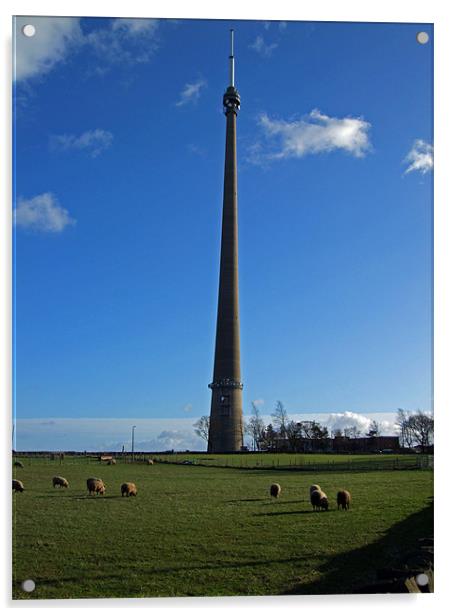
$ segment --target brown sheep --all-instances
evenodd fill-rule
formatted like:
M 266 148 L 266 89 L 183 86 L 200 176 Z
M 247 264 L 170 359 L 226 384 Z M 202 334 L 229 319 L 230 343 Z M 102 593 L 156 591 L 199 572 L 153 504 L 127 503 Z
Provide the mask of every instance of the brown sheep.
M 270 486 L 270 495 L 275 498 L 279 498 L 279 497 L 281 493 L 281 486 L 277 483 L 275 483 Z
M 135 484 L 130 482 L 126 482 L 121 485 L 121 494 L 122 496 L 126 495 L 127 497 L 132 496 L 136 496 L 137 494 L 137 489 Z
M 340 490 L 337 494 L 337 508 L 340 509 L 347 510 L 350 508 L 351 496 L 350 492 L 346 490 Z
M 313 490 L 311 494 L 311 504 L 314 510 L 328 510 L 328 499 L 326 494 L 321 490 Z
M 322 491 L 318 489 L 316 489 L 311 492 L 310 497 L 311 504 L 313 508 L 313 510 L 315 510 L 319 509 L 320 505 L 320 500 L 322 496 Z
M 87 488 L 90 495 L 93 494 L 99 494 L 103 495 L 106 491 L 106 487 L 102 479 L 96 478 L 90 478 L 88 479 L 87 480 Z
M 12 490 L 14 490 L 16 492 L 23 492 L 25 488 L 24 487 L 23 483 L 19 480 L 12 479 Z
M 54 488 L 58 486 L 59 487 L 66 488 L 70 487 L 68 482 L 64 477 L 58 476 L 54 476 L 52 480 L 52 483 Z
M 327 495 L 323 492 L 321 492 L 321 496 L 319 504 L 320 508 L 324 510 L 328 510 L 329 505 Z

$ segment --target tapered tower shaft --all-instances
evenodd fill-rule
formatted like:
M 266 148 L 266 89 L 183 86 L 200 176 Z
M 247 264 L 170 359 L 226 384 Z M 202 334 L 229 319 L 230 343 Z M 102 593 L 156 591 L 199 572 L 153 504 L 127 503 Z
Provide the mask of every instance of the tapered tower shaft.
M 240 335 L 238 277 L 238 236 L 237 181 L 236 123 L 240 102 L 240 97 L 234 85 L 234 61 L 231 31 L 230 83 L 223 97 L 224 110 L 226 117 L 226 137 L 223 205 L 220 269 L 215 353 L 213 381 L 209 386 L 212 390 L 208 452 L 230 452 L 239 451 L 243 444 L 242 388 L 240 362 Z

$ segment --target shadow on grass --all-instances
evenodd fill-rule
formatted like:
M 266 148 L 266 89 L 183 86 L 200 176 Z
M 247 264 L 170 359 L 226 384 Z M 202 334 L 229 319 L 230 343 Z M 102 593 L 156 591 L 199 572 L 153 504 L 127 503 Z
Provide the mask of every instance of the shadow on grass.
M 264 497 L 260 498 L 255 498 L 237 499 L 224 501 L 227 503 L 231 503 L 250 502 L 254 502 L 267 501 L 269 500 L 268 497 Z
M 318 594 L 346 594 L 364 592 L 377 592 L 377 590 L 363 590 L 366 586 L 371 588 L 381 577 L 391 575 L 391 568 L 409 572 L 410 568 L 416 567 L 428 567 L 429 555 L 423 554 L 419 544 L 419 539 L 433 535 L 433 499 L 430 503 L 424 508 L 389 528 L 382 538 L 363 547 L 336 555 L 331 558 L 320 567 L 321 579 L 305 584 L 301 583 L 287 590 L 284 594 L 297 594 L 301 595 Z M 400 590 L 395 592 L 404 592 Z
M 84 495 L 80 495 L 60 494 L 56 493 L 54 494 L 42 495 L 38 495 L 34 498 L 41 499 L 59 499 L 82 500 L 91 500 L 104 501 L 112 499 L 122 498 L 126 499 L 128 497 L 123 497 L 120 495 L 108 495 L 100 496 Z
M 259 513 L 255 514 L 256 517 L 263 516 L 272 516 L 289 515 L 293 514 L 297 515 L 310 514 L 318 514 L 331 512 L 331 510 L 330 510 L 326 512 L 322 511 L 304 510 L 298 510 L 296 511 L 277 511 L 265 513 Z

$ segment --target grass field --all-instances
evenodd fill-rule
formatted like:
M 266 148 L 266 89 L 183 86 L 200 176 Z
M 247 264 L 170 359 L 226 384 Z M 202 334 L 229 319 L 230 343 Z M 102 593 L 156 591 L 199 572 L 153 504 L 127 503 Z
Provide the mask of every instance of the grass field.
M 376 569 L 401 563 L 420 537 L 432 536 L 432 472 L 428 470 L 381 470 L 370 472 L 296 472 L 278 469 L 215 468 L 196 465 L 156 464 L 149 466 L 140 463 L 109 466 L 84 458 L 66 458 L 63 464 L 46 460 L 24 460 L 25 467 L 13 473 L 25 484 L 26 492 L 13 495 L 13 597 L 18 598 L 46 598 L 259 595 L 351 592 L 374 580 Z M 334 503 L 329 512 L 313 512 L 307 498 L 310 483 L 319 483 Z M 85 479 L 90 476 L 101 476 L 107 485 L 106 496 L 88 497 Z M 334 505 L 335 492 L 343 486 L 352 492 L 352 506 L 349 512 L 337 511 Z M 121 498 L 120 483 L 133 480 L 139 489 L 137 498 Z M 52 489 L 51 479 L 56 473 L 65 476 L 71 485 L 67 490 Z M 282 485 L 281 499 L 275 500 L 268 496 L 269 485 L 275 481 Z M 36 581 L 36 589 L 31 595 L 22 591 L 19 584 L 28 577 Z

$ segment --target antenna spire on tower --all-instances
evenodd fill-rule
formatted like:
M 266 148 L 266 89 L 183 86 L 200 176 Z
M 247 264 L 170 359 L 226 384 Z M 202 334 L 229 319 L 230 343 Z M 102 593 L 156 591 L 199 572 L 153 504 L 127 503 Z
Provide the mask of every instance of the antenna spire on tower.
M 229 75 L 230 86 L 234 87 L 235 85 L 234 80 L 235 82 L 235 75 L 234 54 L 234 31 L 232 28 L 230 31 L 231 49 L 229 59 L 230 74 Z

